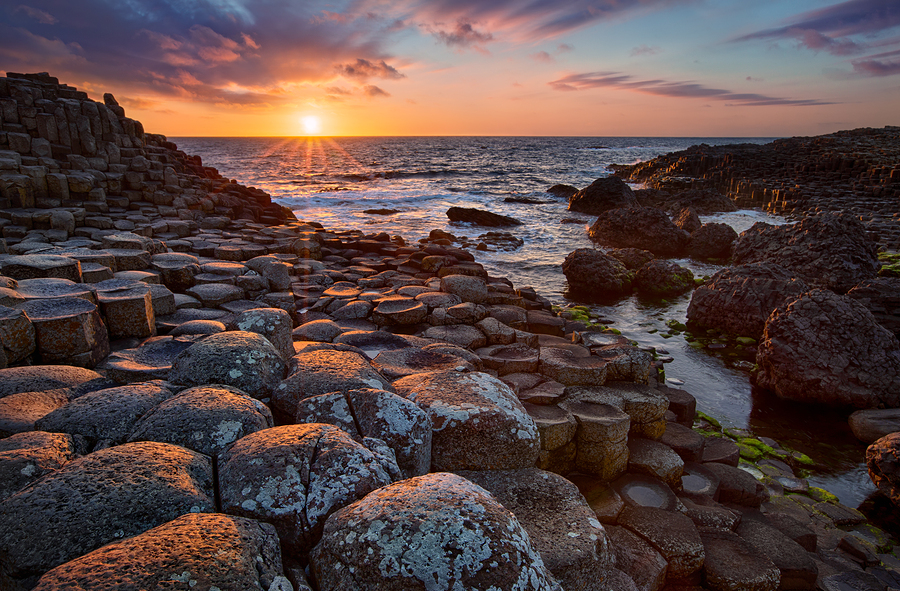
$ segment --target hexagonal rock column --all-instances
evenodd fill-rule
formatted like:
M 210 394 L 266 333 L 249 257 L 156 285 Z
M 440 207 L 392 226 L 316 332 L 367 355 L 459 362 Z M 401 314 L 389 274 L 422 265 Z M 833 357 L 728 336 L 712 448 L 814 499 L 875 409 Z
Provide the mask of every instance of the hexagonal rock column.
M 279 353 L 267 339 L 255 333 L 240 331 L 229 331 L 208 336 L 185 350 L 176 357 L 168 378 L 173 383 L 190 386 L 212 384 L 223 384 L 235 387 L 255 398 L 264 399 L 269 397 L 284 375 L 285 364 Z
M 67 297 L 25 302 L 19 306 L 32 322 L 36 332 L 37 350 L 44 363 L 58 363 L 83 367 L 93 367 L 109 354 L 109 337 L 96 306 L 84 299 Z
M 575 437 L 577 430 L 577 422 L 571 413 L 557 406 L 539 405 L 523 403 L 524 407 L 535 423 L 540 434 L 541 448 L 537 466 L 542 469 L 564 475 L 574 470 L 577 447 Z
M 471 349 L 476 349 L 484 346 L 487 341 L 483 333 L 474 326 L 463 324 L 452 324 L 450 325 L 434 326 L 427 329 L 423 335 L 424 337 L 443 341 Z
M 134 537 L 113 543 L 48 571 L 39 581 L 36 590 L 101 588 L 114 580 L 119 588 L 152 589 L 172 585 L 174 578 L 186 587 L 202 589 L 237 589 L 265 591 L 285 588 L 278 536 L 271 525 L 244 518 L 218 514 L 187 514 Z
M 49 433 L 41 431 L 23 432 L 0 440 L 0 501 L 11 496 L 32 482 L 60 468 L 76 456 L 72 436 L 62 433 Z
M 287 550 L 296 559 L 305 564 L 307 553 L 318 540 L 326 518 L 333 512 L 376 489 L 389 484 L 391 480 L 380 459 L 337 427 L 323 424 L 283 425 L 255 432 L 240 439 L 219 457 L 219 479 L 222 508 L 227 513 L 263 520 L 274 524 Z
M 230 325 L 235 330 L 251 332 L 265 336 L 281 354 L 283 359 L 287 361 L 295 354 L 292 336 L 293 323 L 290 315 L 285 310 L 278 308 L 256 308 L 239 313 Z
M 626 413 L 611 405 L 586 402 L 565 402 L 560 405 L 574 416 L 578 424 L 576 435 L 577 452 L 576 457 L 576 468 L 580 471 L 598 476 L 604 480 L 611 481 L 624 473 L 627 467 L 629 453 L 627 443 L 630 419 Z
M 538 429 L 511 388 L 499 380 L 481 372 L 462 373 L 451 371 L 421 373 L 396 380 L 393 385 L 398 395 L 413 401 L 428 413 L 433 425 L 432 470 L 477 470 L 533 467 L 538 459 L 540 444 Z
M 4 586 L 18 585 L 32 586 L 36 578 L 49 569 L 124 537 L 134 536 L 186 513 L 214 511 L 212 468 L 208 457 L 179 447 L 160 443 L 143 442 L 127 444 L 97 451 L 68 463 L 62 468 L 0 503 L 0 570 L 5 578 Z
M 15 364 L 34 352 L 36 345 L 36 334 L 32 323 L 22 310 L 0 306 L 0 342 L 8 364 Z
M 388 379 L 394 380 L 406 376 L 429 371 L 453 370 L 460 371 L 474 371 L 475 367 L 465 359 L 447 352 L 427 350 L 416 347 L 407 347 L 407 348 L 381 352 L 370 362 L 378 371 Z
M 538 370 L 539 358 L 539 350 L 520 344 L 511 344 L 509 345 L 494 345 L 481 348 L 476 351 L 486 368 L 495 370 L 501 376 L 513 373 L 534 373 Z
M 367 438 L 377 438 L 393 450 L 398 465 L 404 478 L 421 475 L 429 472 L 431 463 L 432 423 L 427 414 L 414 403 L 387 391 L 374 389 L 355 389 L 344 392 L 335 392 L 300 400 L 295 418 L 298 423 L 325 423 L 338 426 L 358 441 L 363 441 Z
M 126 284 L 115 284 L 98 283 L 97 294 L 101 310 L 106 320 L 110 336 L 114 338 L 139 337 L 148 337 L 156 334 L 156 322 L 149 285 L 141 282 L 130 282 Z
M 0 263 L 0 274 L 19 280 L 38 278 L 57 278 L 68 279 L 77 283 L 82 283 L 81 267 L 79 261 L 68 257 L 56 255 L 12 255 L 4 258 Z
M 705 558 L 704 545 L 694 524 L 686 515 L 653 507 L 632 507 L 628 506 L 619 515 L 618 522 L 648 541 L 669 563 L 667 578 L 676 579 L 687 577 L 702 568 Z
M 568 349 L 545 347 L 540 349 L 540 360 L 539 369 L 540 373 L 554 380 L 567 386 L 581 385 L 586 386 L 602 386 L 606 380 L 607 372 L 607 361 L 597 356 L 581 356 Z
M 345 589 L 396 591 L 412 589 L 510 589 L 550 591 L 562 589 L 549 572 L 517 519 L 482 488 L 456 474 L 436 473 L 407 480 L 379 489 L 328 518 L 321 541 L 311 554 L 310 561 L 321 591 L 335 591 Z
M 151 256 L 150 267 L 159 272 L 162 283 L 171 290 L 180 293 L 195 285 L 194 277 L 201 272 L 199 261 L 195 256 L 184 253 L 162 253 Z
M 110 354 L 100 368 L 105 371 L 107 377 L 119 383 L 141 382 L 158 379 L 167 379 L 173 363 L 176 357 L 187 348 L 193 345 L 196 339 L 188 337 L 159 336 L 147 339 L 139 347 L 117 351 Z
M 228 446 L 245 435 L 274 426 L 271 411 L 261 402 L 234 388 L 217 385 L 189 388 L 162 402 L 145 414 L 136 423 L 128 438 L 129 441 L 156 441 L 178 445 L 215 458 Z
M 504 471 L 464 471 L 456 473 L 482 487 L 493 495 L 503 506 L 511 511 L 528 533 L 535 548 L 539 552 L 546 567 L 557 579 L 566 591 L 591 591 L 605 586 L 614 561 L 612 551 L 608 546 L 605 530 L 575 485 L 561 476 L 534 468 Z
M 709 587 L 718 591 L 743 591 L 749 589 L 756 591 L 777 591 L 780 583 L 780 571 L 764 553 L 749 544 L 732 531 L 703 528 L 700 532 L 705 554 L 703 568 L 705 581 Z
M 666 430 L 665 413 L 669 405 L 668 398 L 656 389 L 646 385 L 623 382 L 608 382 L 605 386 L 595 387 L 574 387 L 566 389 L 566 400 L 571 401 L 582 401 L 611 405 L 624 411 L 630 418 L 630 435 L 652 439 L 659 439 Z
M 372 313 L 372 321 L 379 326 L 404 325 L 416 324 L 422 322 L 427 315 L 428 311 L 426 306 L 412 298 L 397 295 L 387 297 L 380 300 Z
M 36 299 L 44 299 L 56 297 L 79 297 L 96 304 L 96 297 L 93 291 L 88 285 L 76 283 L 68 279 L 50 278 L 41 278 L 37 279 L 27 279 L 19 281 L 15 290 L 27 300 Z

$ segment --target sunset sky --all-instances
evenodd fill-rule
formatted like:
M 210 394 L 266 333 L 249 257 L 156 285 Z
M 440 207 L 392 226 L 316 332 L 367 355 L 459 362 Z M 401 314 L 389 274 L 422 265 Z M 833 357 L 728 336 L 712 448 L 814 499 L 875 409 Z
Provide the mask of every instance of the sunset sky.
M 103 92 L 112 92 L 129 116 L 142 121 L 148 131 L 174 136 L 414 135 L 745 136 L 815 135 L 853 127 L 900 125 L 900 0 L 798 1 L 774 0 L 373 0 L 292 1 L 284 0 L 39 0 L 0 0 L 0 71 L 46 72 L 102 101 Z

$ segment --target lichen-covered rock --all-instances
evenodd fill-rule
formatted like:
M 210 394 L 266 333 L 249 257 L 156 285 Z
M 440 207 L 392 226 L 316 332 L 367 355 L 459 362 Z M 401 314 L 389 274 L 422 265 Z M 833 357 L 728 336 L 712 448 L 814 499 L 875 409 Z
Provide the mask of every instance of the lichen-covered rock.
M 719 271 L 703 284 L 694 290 L 687 312 L 688 324 L 706 328 L 717 328 L 733 334 L 757 339 L 761 337 L 767 320 L 772 311 L 809 290 L 805 282 L 794 277 L 785 268 L 766 262 L 761 262 L 725 268 Z
M 686 248 L 690 235 L 673 224 L 666 213 L 661 209 L 633 206 L 609 210 L 601 214 L 589 230 L 590 239 L 602 245 L 620 248 L 632 247 L 649 251 L 656 255 L 673 256 L 681 254 Z
M 597 178 L 590 186 L 578 191 L 568 198 L 568 210 L 585 213 L 592 215 L 598 215 L 608 210 L 637 204 L 637 199 L 629 186 L 619 178 L 614 176 Z
M 141 383 L 100 390 L 78 397 L 36 421 L 35 426 L 37 430 L 83 436 L 91 447 L 102 441 L 105 446 L 124 443 L 139 419 L 156 406 L 172 396 L 172 392 L 159 383 Z
M 890 498 L 895 505 L 900 507 L 900 433 L 892 433 L 881 438 L 867 448 L 866 453 L 866 459 L 869 475 L 875 485 Z
M 558 475 L 534 468 L 526 469 L 495 471 L 464 471 L 456 473 L 488 491 L 506 508 L 512 512 L 528 534 L 547 568 L 567 591 L 588 591 L 604 587 L 614 560 L 604 529 L 578 489 L 573 483 Z
M 525 531 L 513 515 L 482 488 L 459 476 L 443 473 L 434 473 L 396 483 L 376 491 L 331 516 L 328 520 L 321 541 L 311 554 L 311 565 L 321 591 L 356 590 L 496 589 L 549 591 L 562 589 L 548 571 Z
M 386 391 L 374 389 L 354 389 L 348 391 L 319 395 L 300 401 L 295 419 L 302 423 L 326 423 L 338 426 L 359 441 L 367 437 L 380 439 L 393 450 L 404 478 L 425 474 L 429 471 L 431 460 L 432 426 L 429 416 L 413 402 Z
M 237 389 L 222 385 L 191 387 L 162 402 L 143 416 L 134 426 L 129 435 L 129 441 L 155 441 L 174 444 L 214 457 L 218 455 L 229 445 L 247 434 L 274 426 L 272 416 L 267 406 Z
M 624 264 L 612 256 L 595 249 L 577 249 L 568 255 L 562 264 L 562 268 L 568 282 L 569 288 L 573 293 L 597 297 L 621 295 L 630 292 L 633 277 Z
M 637 271 L 634 280 L 635 286 L 639 293 L 653 297 L 668 297 L 681 294 L 694 288 L 694 277 L 692 271 L 668 260 L 655 259 L 649 262 Z
M 420 373 L 397 380 L 393 385 L 398 394 L 416 403 L 430 416 L 433 427 L 432 452 L 432 470 L 476 470 L 533 467 L 538 457 L 540 446 L 539 434 L 535 425 L 512 390 L 499 380 L 481 372 L 460 373 L 453 371 Z
M 61 565 L 46 573 L 38 582 L 37 591 L 64 589 L 157 589 L 167 587 L 177 588 L 253 590 L 265 591 L 286 590 L 289 584 L 283 573 L 278 536 L 271 525 L 244 518 L 220 514 L 187 514 L 131 538 L 115 542 Z
M 223 512 L 271 522 L 278 531 L 283 543 L 295 559 L 305 562 L 307 553 L 318 540 L 326 518 L 340 508 L 391 482 L 383 459 L 353 440 L 347 433 L 331 425 L 313 424 L 288 425 L 261 430 L 241 438 L 220 456 L 218 477 Z
M 263 399 L 269 397 L 284 376 L 285 364 L 279 351 L 264 337 L 255 333 L 242 331 L 229 331 L 211 335 L 189 347 L 176 357 L 168 378 L 170 382 L 190 386 L 212 384 L 223 384 L 235 387 L 253 397 Z
M 98 451 L 72 461 L 19 493 L 0 502 L 0 576 L 5 589 L 17 583 L 32 586 L 37 578 L 47 570 L 119 539 L 136 535 L 186 513 L 214 511 L 212 468 L 208 457 L 179 447 L 160 443 L 142 442 L 122 445 Z
M 900 344 L 894 335 L 878 324 L 870 312 L 859 302 L 826 290 L 815 290 L 778 309 L 769 317 L 757 354 L 758 370 L 752 376 L 757 385 L 771 390 L 781 397 L 795 400 L 867 408 L 881 406 L 900 407 Z
M 290 316 L 285 310 L 278 308 L 255 308 L 240 313 L 235 318 L 231 325 L 234 330 L 252 332 L 263 336 L 270 341 L 275 348 L 281 353 L 282 358 L 286 361 L 294 355 L 292 332 L 293 324 Z
M 795 224 L 775 226 L 759 222 L 741 234 L 734 246 L 734 264 L 745 264 L 765 261 L 785 267 L 812 286 L 827 288 L 839 293 L 845 293 L 863 280 L 874 278 L 879 267 L 875 245 L 869 237 L 863 224 L 850 213 L 823 213 L 812 217 L 808 217 Z
M 75 450 L 72 438 L 69 434 L 34 431 L 36 432 L 19 433 L 0 440 L 0 501 L 14 494 L 32 482 L 60 468 L 75 457 Z

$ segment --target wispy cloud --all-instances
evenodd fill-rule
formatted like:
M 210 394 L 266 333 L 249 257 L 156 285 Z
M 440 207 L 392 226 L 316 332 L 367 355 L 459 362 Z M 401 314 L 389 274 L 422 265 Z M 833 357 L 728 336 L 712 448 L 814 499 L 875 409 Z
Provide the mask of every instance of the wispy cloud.
M 900 50 L 886 52 L 851 61 L 855 73 L 875 77 L 888 76 L 900 74 Z
M 768 106 L 775 105 L 798 106 L 808 106 L 833 104 L 816 99 L 792 99 L 775 97 L 754 93 L 742 93 L 708 87 L 694 82 L 675 82 L 663 80 L 637 80 L 633 76 L 617 72 L 589 72 L 591 73 L 572 74 L 547 83 L 556 91 L 579 91 L 597 88 L 612 88 L 659 96 L 678 98 L 697 98 L 717 100 L 743 106 Z
M 376 77 L 386 79 L 401 79 L 407 77 L 394 67 L 387 64 L 384 60 L 376 61 L 372 61 L 362 58 L 358 58 L 355 63 L 345 64 L 341 64 L 336 67 L 337 72 L 344 77 L 364 80 L 372 77 Z
M 16 12 L 22 12 L 41 24 L 50 25 L 56 24 L 59 20 L 50 13 L 31 6 L 21 5 L 16 8 Z
M 437 39 L 449 47 L 455 48 L 481 47 L 485 44 L 493 40 L 493 34 L 489 32 L 479 31 L 474 28 L 473 23 L 461 18 L 456 23 L 455 27 L 447 28 L 442 24 L 437 24 L 433 27 L 427 27 Z
M 644 44 L 633 48 L 630 53 L 630 56 L 634 57 L 647 55 L 647 56 L 659 54 L 663 50 L 656 46 L 649 46 Z

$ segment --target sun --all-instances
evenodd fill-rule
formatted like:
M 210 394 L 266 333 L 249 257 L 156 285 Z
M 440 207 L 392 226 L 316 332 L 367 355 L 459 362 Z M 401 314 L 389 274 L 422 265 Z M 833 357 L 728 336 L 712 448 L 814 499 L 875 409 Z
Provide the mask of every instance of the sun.
M 301 122 L 305 135 L 316 135 L 320 133 L 321 129 L 321 122 L 318 116 L 310 115 L 301 117 Z

